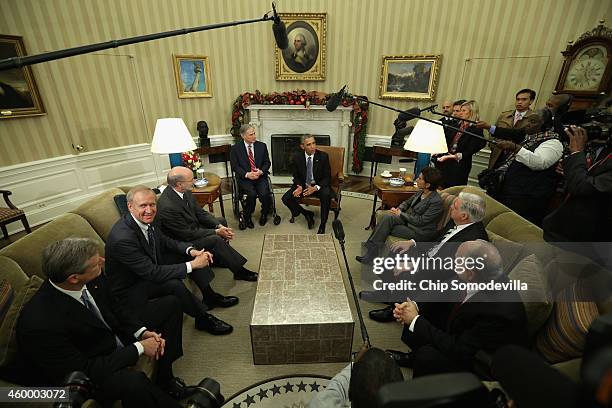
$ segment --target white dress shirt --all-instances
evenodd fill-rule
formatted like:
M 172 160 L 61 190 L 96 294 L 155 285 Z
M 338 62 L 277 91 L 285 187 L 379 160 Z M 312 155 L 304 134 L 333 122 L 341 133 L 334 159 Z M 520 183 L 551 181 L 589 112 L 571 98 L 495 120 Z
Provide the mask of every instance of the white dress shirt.
M 550 139 L 543 142 L 532 152 L 530 150 L 523 148 L 520 149 L 516 156 L 516 161 L 522 163 L 532 170 L 544 170 L 550 167 L 560 160 L 563 154 L 563 144 L 557 139 Z
M 64 289 L 58 286 L 49 279 L 49 282 L 54 288 L 63 293 L 71 297 L 77 301 L 84 306 L 87 307 L 82 301 L 83 291 L 87 292 L 88 298 L 93 305 L 99 310 L 94 298 L 84 285 L 81 290 L 76 291 Z M 137 348 L 139 356 L 144 353 L 144 348 L 140 342 L 134 342 L 133 345 Z M 142 333 L 146 332 L 146 327 L 142 327 L 134 333 L 134 338 L 139 338 Z

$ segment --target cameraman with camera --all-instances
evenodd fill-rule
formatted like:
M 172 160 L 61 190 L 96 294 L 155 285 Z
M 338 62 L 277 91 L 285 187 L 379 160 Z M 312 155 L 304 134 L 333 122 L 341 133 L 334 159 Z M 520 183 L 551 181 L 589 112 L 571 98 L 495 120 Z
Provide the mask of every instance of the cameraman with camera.
M 612 207 L 610 203 L 612 196 L 612 150 L 609 132 L 587 132 L 585 128 L 572 125 L 564 130 L 569 138 L 570 155 L 562 161 L 563 171 L 566 181 L 567 195 L 562 204 L 552 213 L 543 220 L 544 238 L 550 242 L 605 242 L 610 241 L 612 222 Z

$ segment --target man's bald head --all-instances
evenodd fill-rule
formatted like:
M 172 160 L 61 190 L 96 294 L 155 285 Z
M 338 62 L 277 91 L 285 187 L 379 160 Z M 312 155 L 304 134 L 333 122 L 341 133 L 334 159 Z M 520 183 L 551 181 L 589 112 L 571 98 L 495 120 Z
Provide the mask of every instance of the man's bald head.
M 191 169 L 182 166 L 172 167 L 167 176 L 167 181 L 168 185 L 172 187 L 176 190 L 182 192 L 186 191 L 190 191 L 193 187 L 193 173 Z
M 464 273 L 463 279 L 467 281 L 484 282 L 497 279 L 503 274 L 503 265 L 501 256 L 497 248 L 489 242 L 480 239 L 478 240 L 463 242 L 458 248 L 456 252 L 456 258 L 472 259 L 473 260 L 480 259 L 482 263 L 475 264 L 483 267 L 477 267 Z
M 447 115 L 451 115 L 453 111 L 453 102 L 449 100 L 446 100 L 442 102 L 442 113 L 446 114 Z
M 547 100 L 546 105 L 553 113 L 553 114 L 558 110 L 560 106 L 571 103 L 571 96 L 567 94 L 559 94 L 557 95 L 553 95 Z

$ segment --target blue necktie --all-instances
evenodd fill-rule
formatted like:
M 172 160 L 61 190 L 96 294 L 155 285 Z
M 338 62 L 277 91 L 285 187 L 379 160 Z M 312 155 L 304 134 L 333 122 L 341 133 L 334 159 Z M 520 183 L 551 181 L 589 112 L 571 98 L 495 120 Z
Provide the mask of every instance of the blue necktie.
M 84 288 L 82 292 L 81 300 L 82 300 L 86 308 L 89 310 L 112 332 L 112 330 L 105 320 L 97 306 L 91 301 L 88 294 L 86 289 Z M 115 335 L 116 344 L 118 348 L 124 347 L 124 346 L 120 339 Z
M 306 186 L 310 186 L 314 180 L 313 174 L 313 170 L 312 157 L 308 155 L 306 167 L 307 172 L 306 179 Z
M 154 260 L 154 263 L 157 263 L 157 256 L 156 252 L 155 241 L 153 231 L 154 231 L 152 226 L 150 225 L 149 224 L 147 231 L 147 235 L 148 243 L 152 251 Z

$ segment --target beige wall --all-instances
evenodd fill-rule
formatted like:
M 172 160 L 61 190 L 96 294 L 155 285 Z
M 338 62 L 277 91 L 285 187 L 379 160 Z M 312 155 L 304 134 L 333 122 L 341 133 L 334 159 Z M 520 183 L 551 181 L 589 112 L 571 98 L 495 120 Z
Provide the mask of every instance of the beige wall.
M 412 103 L 378 99 L 382 55 L 443 54 L 437 102 L 447 97 L 477 98 L 481 103 L 484 118 L 492 120 L 498 111 L 512 106 L 514 88 L 523 83 L 538 90 L 544 100 L 554 87 L 562 62 L 560 51 L 580 34 L 595 27 L 600 19 L 606 18 L 608 27 L 612 22 L 612 2 L 604 0 L 472 0 L 466 1 L 422 0 L 277 0 L 279 10 L 285 12 L 324 12 L 328 13 L 327 80 L 314 82 L 277 82 L 274 78 L 274 44 L 270 23 L 260 23 L 158 40 L 37 65 L 33 68 L 47 111 L 47 116 L 5 120 L 0 120 L 0 167 L 74 153 L 71 144 L 84 144 L 89 151 L 150 141 L 156 118 L 175 116 L 182 117 L 194 134 L 197 120 L 208 120 L 211 134 L 227 134 L 230 126 L 231 103 L 240 93 L 257 89 L 265 92 L 301 89 L 331 92 L 347 82 L 352 93 L 366 95 L 374 100 L 404 109 Z M 186 27 L 260 17 L 271 7 L 269 0 L 52 0 L 1 0 L 0 5 L 0 33 L 23 36 L 29 54 Z M 177 99 L 172 61 L 172 53 L 208 55 L 210 60 L 213 98 Z M 392 112 L 372 107 L 368 134 L 391 135 L 394 116 Z

